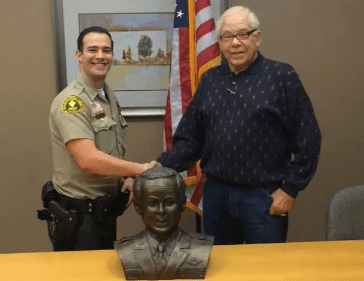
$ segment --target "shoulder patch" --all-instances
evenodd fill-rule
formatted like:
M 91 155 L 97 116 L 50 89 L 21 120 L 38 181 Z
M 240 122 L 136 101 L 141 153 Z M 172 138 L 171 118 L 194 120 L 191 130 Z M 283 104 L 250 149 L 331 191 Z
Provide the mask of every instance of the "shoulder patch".
M 82 112 L 84 109 L 84 102 L 79 97 L 75 96 L 68 96 L 68 97 L 64 99 L 61 105 L 61 110 L 62 112 L 67 114 L 71 113 L 75 113 Z

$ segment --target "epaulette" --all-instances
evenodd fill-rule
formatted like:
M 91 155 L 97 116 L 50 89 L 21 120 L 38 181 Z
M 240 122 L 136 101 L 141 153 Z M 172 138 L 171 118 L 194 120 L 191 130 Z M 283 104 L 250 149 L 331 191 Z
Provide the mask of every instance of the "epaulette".
M 75 80 L 73 85 L 72 86 L 72 94 L 75 95 L 80 95 L 85 89 L 83 85 L 77 80 Z
M 116 241 L 114 241 L 114 245 L 116 246 L 126 242 L 133 241 L 133 237 L 125 237 Z
M 213 241 L 213 237 L 202 233 L 189 233 L 192 239 L 201 240 L 207 241 L 211 241 L 211 242 Z
M 83 86 L 79 81 L 75 80 L 74 79 L 66 88 L 62 90 L 60 94 L 64 96 L 65 97 L 72 95 L 74 96 L 78 96 L 84 91 L 84 87 Z

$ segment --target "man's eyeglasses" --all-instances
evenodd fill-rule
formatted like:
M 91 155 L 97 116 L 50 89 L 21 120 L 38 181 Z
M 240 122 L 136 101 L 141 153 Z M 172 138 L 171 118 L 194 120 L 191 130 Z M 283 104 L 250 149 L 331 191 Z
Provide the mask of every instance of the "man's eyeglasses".
M 239 41 L 247 39 L 253 32 L 257 31 L 257 29 L 253 29 L 247 32 L 241 32 L 235 35 L 233 35 L 227 34 L 229 35 L 224 35 L 220 36 L 221 41 L 224 42 L 229 42 L 233 41 L 234 37 L 236 37 Z

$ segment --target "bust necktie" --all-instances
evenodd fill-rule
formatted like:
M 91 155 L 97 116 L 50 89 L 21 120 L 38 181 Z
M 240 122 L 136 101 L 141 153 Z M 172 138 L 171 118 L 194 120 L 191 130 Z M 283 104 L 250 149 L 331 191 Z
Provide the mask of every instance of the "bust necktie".
M 155 264 L 156 269 L 158 273 L 162 273 L 166 266 L 166 260 L 164 258 L 164 245 L 161 243 L 159 243 L 157 249 Z

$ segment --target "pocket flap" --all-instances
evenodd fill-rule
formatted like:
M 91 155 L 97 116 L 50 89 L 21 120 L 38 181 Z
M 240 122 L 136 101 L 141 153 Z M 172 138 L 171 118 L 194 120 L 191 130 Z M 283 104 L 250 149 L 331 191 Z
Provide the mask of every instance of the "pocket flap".
M 94 118 L 91 122 L 92 125 L 96 133 L 102 130 L 108 130 L 112 127 L 110 126 L 115 126 L 117 123 L 109 117 L 105 116 L 105 117 L 98 119 Z
M 128 126 L 127 122 L 124 118 L 120 112 L 120 122 L 123 127 L 127 127 Z

